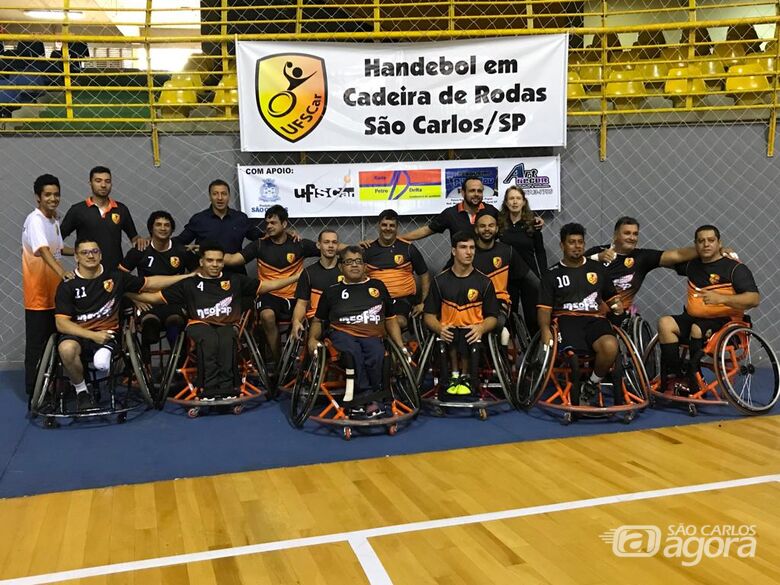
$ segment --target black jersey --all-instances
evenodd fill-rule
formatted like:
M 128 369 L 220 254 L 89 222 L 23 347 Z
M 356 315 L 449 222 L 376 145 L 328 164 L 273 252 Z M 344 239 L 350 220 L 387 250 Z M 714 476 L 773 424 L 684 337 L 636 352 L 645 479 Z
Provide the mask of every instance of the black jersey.
M 136 270 L 139 276 L 170 276 L 184 274 L 193 270 L 198 266 L 197 257 L 182 246 L 171 241 L 167 249 L 163 251 L 159 251 L 151 244 L 143 251 L 133 248 L 128 251 L 124 259 L 119 265 L 119 269 L 129 272 Z
M 96 242 L 100 248 L 102 255 L 102 264 L 107 271 L 115 269 L 123 258 L 122 245 L 122 231 L 131 239 L 137 236 L 137 231 L 128 208 L 124 204 L 109 198 L 109 206 L 102 213 L 91 197 L 79 203 L 72 205 L 66 214 L 60 226 L 63 239 L 75 231 L 77 239 L 87 238 Z
M 488 317 L 498 318 L 500 309 L 493 283 L 489 277 L 474 268 L 467 276 L 457 276 L 451 269 L 447 269 L 436 276 L 433 280 L 430 292 L 425 301 L 424 312 L 438 316 L 439 320 L 443 326 L 465 327 L 481 323 Z
M 384 322 L 395 317 L 392 306 L 392 300 L 386 287 L 381 281 L 369 278 L 359 283 L 349 283 L 342 281 L 327 288 L 321 296 L 315 316 L 322 321 L 328 321 L 333 329 L 359 337 L 384 337 Z
M 435 233 L 442 233 L 448 229 L 451 235 L 461 231 L 472 233 L 474 229 L 474 225 L 476 214 L 470 214 L 466 209 L 462 201 L 454 206 L 448 207 L 430 220 L 427 225 Z M 487 210 L 493 217 L 498 218 L 498 209 L 489 204 L 481 203 L 478 208 L 477 213 L 483 210 Z
M 297 283 L 295 291 L 295 298 L 307 301 L 309 303 L 306 314 L 307 319 L 311 319 L 315 314 L 323 291 L 330 286 L 343 280 L 343 276 L 337 265 L 331 268 L 326 268 L 318 261 L 304 269 Z
M 602 263 L 586 258 L 583 265 L 576 267 L 568 267 L 559 262 L 542 275 L 538 307 L 551 309 L 554 316 L 563 315 L 583 315 L 592 316 L 604 313 L 604 302 L 608 304 L 617 297 L 617 292 Z
M 507 224 L 499 235 L 500 241 L 510 245 L 513 249 L 537 276 L 541 277 L 541 274 L 546 270 L 548 263 L 541 230 L 532 229 L 532 231 L 528 231 L 524 222 L 521 219 L 514 223 L 507 219 Z
M 713 262 L 705 263 L 697 259 L 675 265 L 676 273 L 688 277 L 686 312 L 691 316 L 703 318 L 734 317 L 740 317 L 743 312 L 723 304 L 709 305 L 705 304 L 701 295 L 702 291 L 712 291 L 726 295 L 740 294 L 746 292 L 759 292 L 751 271 L 742 263 L 732 259 L 723 257 Z
M 425 274 L 428 270 L 427 264 L 416 246 L 409 241 L 398 238 L 389 246 L 382 246 L 377 239 L 364 251 L 364 259 L 368 276 L 382 281 L 386 286 L 392 298 L 402 298 L 415 295 L 417 291 L 414 274 L 420 275 Z
M 188 325 L 195 323 L 203 323 L 215 325 L 229 325 L 239 321 L 242 313 L 247 307 L 242 306 L 242 297 L 255 297 L 260 285 L 259 281 L 244 275 L 232 273 L 222 273 L 219 277 L 209 278 L 198 275 L 183 280 L 166 289 L 159 294 L 167 304 L 185 306 L 189 317 Z
M 68 317 L 82 327 L 94 331 L 117 330 L 119 323 L 119 313 L 121 297 L 126 293 L 140 293 L 145 285 L 145 278 L 140 278 L 117 269 L 111 270 L 104 270 L 97 277 L 89 279 L 81 277 L 77 269 L 75 279 L 61 282 L 57 290 L 55 299 L 56 315 Z
M 610 264 L 605 264 L 607 276 L 611 279 L 621 299 L 626 310 L 630 308 L 647 274 L 653 270 L 659 268 L 663 251 L 651 249 L 636 248 L 629 254 L 617 254 L 615 259 Z M 609 248 L 609 244 L 591 248 L 585 252 L 586 257 L 597 254 Z
M 295 243 L 288 235 L 283 243 L 277 244 L 267 237 L 256 240 L 245 247 L 241 252 L 246 262 L 257 259 L 257 274 L 259 280 L 275 280 L 290 277 L 300 273 L 303 267 L 303 259 L 311 257 L 320 257 L 320 252 L 313 241 L 304 238 Z M 295 282 L 287 286 L 269 293 L 289 300 L 293 300 L 296 287 Z
M 509 282 L 519 280 L 527 274 L 529 268 L 520 258 L 509 245 L 499 242 L 495 242 L 493 247 L 486 250 L 476 246 L 473 267 L 489 277 L 493 283 L 496 295 L 499 301 L 508 305 L 511 304 L 509 292 Z

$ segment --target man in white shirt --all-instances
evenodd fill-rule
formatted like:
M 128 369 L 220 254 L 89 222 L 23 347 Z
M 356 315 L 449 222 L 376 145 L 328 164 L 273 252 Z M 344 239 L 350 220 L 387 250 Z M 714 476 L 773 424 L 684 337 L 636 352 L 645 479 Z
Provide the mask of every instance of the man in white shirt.
M 24 224 L 22 238 L 22 272 L 25 314 L 26 343 L 25 352 L 25 385 L 29 400 L 34 388 L 37 366 L 50 335 L 56 332 L 55 321 L 55 293 L 61 280 L 73 278 L 73 273 L 66 271 L 61 264 L 62 254 L 72 255 L 72 249 L 64 248 L 57 213 L 60 200 L 60 184 L 58 178 L 50 174 L 45 174 L 38 177 L 34 183 L 37 206 L 27 217 Z

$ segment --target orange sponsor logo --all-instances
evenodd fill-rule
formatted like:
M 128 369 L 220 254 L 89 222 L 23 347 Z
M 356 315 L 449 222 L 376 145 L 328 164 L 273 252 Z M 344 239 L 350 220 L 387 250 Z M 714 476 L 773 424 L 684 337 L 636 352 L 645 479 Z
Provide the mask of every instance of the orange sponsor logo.
M 324 59 L 315 56 L 299 53 L 282 53 L 261 58 L 257 61 L 255 80 L 256 100 L 260 116 L 268 127 L 281 138 L 294 143 L 311 133 L 321 121 L 326 110 L 327 100 L 327 80 Z
M 709 276 L 709 280 L 710 284 L 714 285 L 719 283 L 721 278 L 718 274 L 711 273 Z
M 587 280 L 591 285 L 595 285 L 598 281 L 598 277 L 597 273 L 593 272 L 588 272 L 586 276 Z
M 378 298 L 380 296 L 380 292 L 378 289 L 371 287 L 368 290 L 369 294 L 374 298 Z
M 170 265 L 174 268 L 178 268 L 180 265 L 180 258 L 176 256 L 172 256 L 170 259 Z
M 395 256 L 394 254 L 394 261 L 396 265 L 398 265 L 402 264 L 404 260 L 404 256 L 400 254 L 396 254 Z
M 116 224 L 118 225 L 120 223 L 121 217 L 120 219 L 120 214 L 116 213 L 112 213 L 111 216 L 112 221 Z
M 103 285 L 104 289 L 108 292 L 112 292 L 114 287 L 114 283 L 113 279 L 108 279 L 104 281 L 103 280 Z
M 467 297 L 469 301 L 474 302 L 472 301 L 478 300 L 477 299 L 479 295 L 478 291 L 476 289 L 470 288 L 467 293 Z
M 226 291 L 230 290 L 231 286 L 230 281 L 228 280 L 224 280 L 219 282 L 222 289 Z
M 631 257 L 628 257 L 624 259 L 624 265 L 626 268 L 630 268 L 634 266 L 635 262 L 635 259 Z
M 502 265 L 502 259 L 499 257 L 493 257 L 493 262 L 492 260 L 493 265 L 496 269 L 500 268 Z

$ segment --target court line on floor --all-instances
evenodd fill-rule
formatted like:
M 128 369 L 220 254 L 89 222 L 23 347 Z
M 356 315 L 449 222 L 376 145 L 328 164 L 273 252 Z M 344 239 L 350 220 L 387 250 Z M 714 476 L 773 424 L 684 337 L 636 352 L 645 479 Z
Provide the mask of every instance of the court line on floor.
M 780 473 L 752 477 L 628 493 L 521 508 L 434 520 L 423 521 L 309 537 L 305 537 L 236 547 L 139 560 L 24 577 L 0 580 L 0 585 L 35 585 L 156 568 L 298 548 L 343 542 L 349 542 L 365 570 L 371 570 L 376 579 L 388 579 L 371 581 L 372 585 L 390 583 L 387 573 L 373 550 L 369 551 L 361 543 L 370 538 L 480 523 L 629 502 L 771 483 L 780 481 Z M 371 558 L 372 551 L 376 560 Z

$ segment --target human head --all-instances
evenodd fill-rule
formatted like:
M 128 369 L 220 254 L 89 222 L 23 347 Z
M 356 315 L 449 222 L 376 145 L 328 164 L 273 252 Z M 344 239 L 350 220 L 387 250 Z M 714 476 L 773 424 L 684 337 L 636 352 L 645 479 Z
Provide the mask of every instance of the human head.
M 464 201 L 473 207 L 477 207 L 482 203 L 484 192 L 484 185 L 482 179 L 474 176 L 471 176 L 464 179 L 461 186 L 461 191 Z
M 267 235 L 272 238 L 277 237 L 283 234 L 287 228 L 288 222 L 288 214 L 287 209 L 282 206 L 277 204 L 270 207 L 265 211 L 266 229 Z
M 454 233 L 451 239 L 451 252 L 455 264 L 461 268 L 466 268 L 472 265 L 475 252 L 475 239 L 474 235 L 463 231 Z
M 109 197 L 112 189 L 112 177 L 110 169 L 104 166 L 95 166 L 90 170 L 89 177 L 90 186 L 93 196 L 104 198 L 105 197 Z
M 563 226 L 560 231 L 560 244 L 564 255 L 564 259 L 570 262 L 576 262 L 581 259 L 584 253 L 585 238 L 586 230 L 581 224 L 575 223 L 568 223 Z
M 481 242 L 488 245 L 492 245 L 498 233 L 498 227 L 496 218 L 493 214 L 486 210 L 481 210 L 476 215 L 474 225 L 474 229 L 477 236 Z
M 694 242 L 696 250 L 701 260 L 706 262 L 717 259 L 720 255 L 720 240 L 721 236 L 717 227 L 708 224 L 700 226 L 696 229 Z
M 359 246 L 355 245 L 351 245 L 346 247 L 339 252 L 339 263 L 342 274 L 344 274 L 345 280 L 349 282 L 359 282 L 364 279 L 365 272 L 364 259 L 364 250 Z
M 318 234 L 317 247 L 320 250 L 321 258 L 331 260 L 337 256 L 338 252 L 339 239 L 337 233 L 334 229 L 325 228 Z
M 614 229 L 613 240 L 615 248 L 618 252 L 626 254 L 633 252 L 637 245 L 639 236 L 639 222 L 635 218 L 628 216 L 622 216 L 616 221 Z
M 511 214 L 519 214 L 521 221 L 527 232 L 532 233 L 534 230 L 534 215 L 531 209 L 523 189 L 518 186 L 514 185 L 507 188 L 505 191 L 498 219 L 499 230 L 505 229 L 510 222 L 510 218 Z
M 50 174 L 44 174 L 36 178 L 34 185 L 34 191 L 38 208 L 43 213 L 48 217 L 53 217 L 60 202 L 60 184 L 58 178 Z
M 155 211 L 150 214 L 147 221 L 147 228 L 150 235 L 164 240 L 169 239 L 175 230 L 176 224 L 171 214 L 163 210 Z
M 199 264 L 201 268 L 201 272 L 204 276 L 212 278 L 218 277 L 222 271 L 224 266 L 224 248 L 220 243 L 212 241 L 207 241 L 200 244 L 199 253 L 200 257 Z
M 94 269 L 98 267 L 102 260 L 102 254 L 98 244 L 93 239 L 85 238 L 78 238 L 74 245 L 74 251 L 76 258 L 77 266 L 89 269 Z
M 230 197 L 230 189 L 229 184 L 225 181 L 220 179 L 216 179 L 211 181 L 208 188 L 209 197 L 213 211 L 220 213 L 225 213 L 229 207 Z
M 398 231 L 398 213 L 391 209 L 386 209 L 379 214 L 378 219 L 378 225 L 379 239 L 382 244 L 388 245 L 395 241 Z

